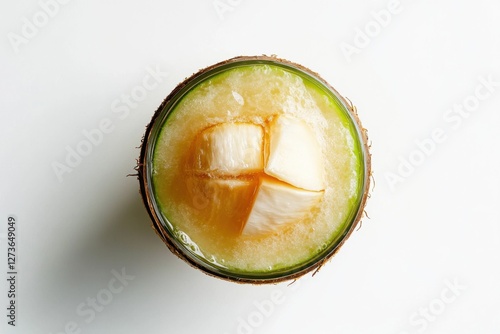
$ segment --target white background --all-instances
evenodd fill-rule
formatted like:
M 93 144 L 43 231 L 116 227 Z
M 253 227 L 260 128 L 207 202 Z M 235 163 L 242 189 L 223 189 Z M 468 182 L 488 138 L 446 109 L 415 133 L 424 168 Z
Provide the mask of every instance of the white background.
M 243 0 L 199 1 L 117 1 L 73 0 L 53 7 L 49 18 L 38 1 L 2 1 L 0 8 L 0 220 L 1 256 L 0 327 L 2 333 L 42 334 L 57 333 L 315 333 L 409 333 L 500 333 L 500 221 L 498 213 L 500 121 L 500 4 L 497 0 L 459 1 L 402 0 L 395 8 L 390 1 L 247 1 Z M 139 195 L 137 179 L 125 176 L 133 172 L 143 131 L 155 109 L 176 84 L 200 68 L 236 55 L 276 54 L 317 71 L 342 94 L 352 99 L 371 138 L 375 187 L 367 207 L 369 217 L 336 256 L 313 277 L 309 275 L 293 285 L 259 286 L 237 285 L 206 276 L 174 257 L 154 234 Z M 11 214 L 18 218 L 18 271 L 16 327 L 7 326 L 6 242 L 7 218 Z M 110 128 L 73 169 L 58 176 L 53 166 L 65 163 L 69 150 L 85 147 L 85 133 L 97 128 L 104 121 Z M 153 89 L 127 113 L 115 112 L 125 94 L 137 93 L 151 70 L 160 71 Z M 123 271 L 130 277 L 119 293 L 111 293 L 107 285 L 114 277 L 113 271 Z M 106 302 L 93 317 L 76 309 L 91 310 L 87 303 L 93 298 Z M 453 113 L 453 107 L 468 104 L 466 114 Z M 429 143 L 434 132 L 441 132 L 440 142 Z M 37 22 L 36 32 L 25 26 Z

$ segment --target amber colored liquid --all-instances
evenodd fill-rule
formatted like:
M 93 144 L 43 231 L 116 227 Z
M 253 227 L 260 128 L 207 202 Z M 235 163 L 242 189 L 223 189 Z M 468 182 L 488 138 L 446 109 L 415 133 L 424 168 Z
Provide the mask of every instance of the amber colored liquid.
M 266 271 L 290 266 L 304 261 L 324 248 L 341 229 L 350 210 L 350 203 L 355 196 L 358 183 L 357 167 L 359 163 L 352 144 L 355 140 L 345 126 L 344 116 L 319 92 L 306 86 L 296 77 L 280 70 L 265 66 L 251 70 L 231 73 L 200 87 L 185 98 L 176 108 L 163 128 L 155 150 L 153 179 L 156 195 L 163 211 L 175 228 L 188 234 L 207 258 L 213 258 L 220 264 L 238 271 Z M 202 130 L 223 122 L 249 122 L 262 125 L 276 114 L 286 112 L 307 120 L 315 129 L 324 155 L 327 184 L 321 204 L 298 222 L 273 234 L 262 236 L 249 236 L 241 234 L 242 225 L 248 215 L 257 183 L 258 174 L 239 176 L 235 178 L 247 184 L 219 184 L 221 177 L 210 175 L 199 175 L 190 171 L 189 160 L 193 153 L 193 142 Z M 244 105 L 234 99 L 232 92 L 236 90 L 244 98 Z

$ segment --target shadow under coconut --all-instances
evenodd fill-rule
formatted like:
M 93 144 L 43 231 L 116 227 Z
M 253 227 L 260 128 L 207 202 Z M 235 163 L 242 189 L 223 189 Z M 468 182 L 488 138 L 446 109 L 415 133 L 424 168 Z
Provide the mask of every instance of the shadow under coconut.
M 70 248 L 61 261 L 55 265 L 58 272 L 52 284 L 59 285 L 53 289 L 67 295 L 62 297 L 72 309 L 73 315 L 75 309 L 69 305 L 73 302 L 75 307 L 89 297 L 95 298 L 97 293 L 102 289 L 108 288 L 108 281 L 114 277 L 113 271 L 122 272 L 131 278 L 124 294 L 135 294 L 133 290 L 140 289 L 154 297 L 156 284 L 172 286 L 186 285 L 192 279 L 197 277 L 196 272 L 171 253 L 151 227 L 151 222 L 137 190 L 125 193 L 106 204 L 104 209 L 97 209 L 98 203 L 92 202 L 88 204 L 96 207 L 81 210 L 88 212 L 93 210 L 99 212 L 92 215 L 93 222 L 80 218 L 81 222 L 93 225 L 90 233 L 81 239 L 82 241 Z M 101 194 L 102 197 L 113 198 L 113 196 L 108 196 Z M 117 189 L 106 189 L 107 193 Z
M 237 285 L 210 277 L 188 265 L 171 253 L 152 228 L 150 218 L 135 187 L 136 179 L 128 178 L 135 184 L 116 196 L 117 189 L 103 188 L 99 198 L 90 200 L 80 212 L 92 212 L 87 217 L 76 218 L 82 223 L 92 224 L 87 235 L 81 237 L 54 266 L 50 285 L 43 287 L 47 291 L 59 291 L 56 296 L 41 292 L 44 298 L 53 300 L 52 304 L 57 306 L 60 318 L 46 330 L 56 331 L 64 327 L 65 322 L 75 321 L 83 332 L 99 333 L 111 322 L 117 331 L 125 329 L 135 331 L 153 329 L 158 324 L 191 328 L 193 332 L 199 331 L 199 325 L 192 321 L 192 313 L 214 314 L 213 323 L 203 325 L 219 329 L 224 318 L 230 330 L 234 326 L 239 316 L 256 300 L 267 298 L 275 286 L 263 287 Z M 89 298 L 99 303 L 100 296 L 105 296 L 104 290 L 109 290 L 109 281 L 115 277 L 114 272 L 124 273 L 130 277 L 125 287 L 118 293 L 113 293 L 112 301 L 102 307 L 102 311 L 95 312 L 95 320 L 86 322 L 89 318 L 78 312 L 78 306 L 84 304 L 83 310 L 90 310 Z M 104 204 L 102 198 L 113 198 Z M 226 296 L 232 296 L 230 304 Z

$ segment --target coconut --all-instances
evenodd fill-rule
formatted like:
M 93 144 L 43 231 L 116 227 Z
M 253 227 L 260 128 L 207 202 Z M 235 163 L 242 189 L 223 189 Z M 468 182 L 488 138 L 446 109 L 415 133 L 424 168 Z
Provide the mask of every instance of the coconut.
M 142 141 L 140 155 L 136 169 L 140 186 L 140 192 L 146 208 L 151 218 L 153 229 L 169 249 L 173 253 L 188 264 L 208 275 L 233 282 L 259 284 L 266 284 L 294 280 L 308 273 L 315 273 L 336 254 L 344 243 L 351 235 L 365 215 L 364 208 L 369 195 L 371 176 L 371 157 L 368 143 L 367 130 L 362 127 L 355 107 L 349 100 L 343 97 L 323 79 L 316 73 L 301 65 L 273 56 L 264 56 L 242 56 L 229 59 L 201 70 L 181 82 L 165 99 L 156 111 L 147 127 Z M 208 77 L 212 73 L 222 68 L 230 67 L 241 63 L 270 64 L 280 65 L 303 73 L 324 86 L 338 101 L 351 120 L 359 142 L 363 177 L 360 181 L 360 189 L 356 203 L 357 208 L 347 224 L 336 238 L 319 253 L 313 256 L 314 261 L 306 261 L 292 269 L 278 270 L 266 272 L 256 270 L 255 273 L 228 269 L 215 258 L 202 260 L 204 250 L 191 240 L 189 233 L 179 232 L 162 211 L 157 197 L 153 188 L 153 171 L 154 145 L 168 116 L 165 111 L 177 104 L 182 97 L 189 93 L 192 83 Z M 219 193 L 227 197 L 228 191 L 237 191 L 232 189 L 240 189 L 239 185 L 251 184 L 253 186 L 259 182 L 246 181 L 242 182 L 236 181 L 239 177 L 228 173 L 220 173 L 219 177 L 221 181 L 214 182 L 225 186 L 224 190 Z M 196 170 L 178 179 L 195 180 L 190 182 L 203 182 L 204 178 L 213 176 L 212 171 L 200 172 L 200 166 L 210 165 L 219 168 L 218 163 L 206 162 L 197 165 Z M 200 207 L 208 205 L 214 194 L 213 190 L 197 202 Z M 241 106 L 245 103 L 243 97 L 233 90 L 232 94 L 235 101 Z M 251 174 L 240 176 L 245 180 L 253 180 L 257 178 L 254 169 L 259 167 L 253 166 Z M 211 128 L 215 126 L 212 123 L 209 127 L 207 138 L 220 138 L 220 133 L 213 134 Z M 284 192 L 293 196 L 309 190 L 300 189 L 289 191 L 287 187 Z M 199 144 L 194 138 L 192 147 L 202 147 L 206 152 L 208 143 Z M 258 220 L 253 219 L 251 224 L 259 224 Z M 263 124 L 272 122 L 272 120 L 263 120 Z M 244 160 L 245 155 L 235 154 Z M 248 190 L 243 190 L 242 194 L 248 194 Z M 300 213 L 308 211 L 306 206 Z M 270 148 L 264 144 L 264 151 Z M 268 219 L 268 226 L 274 219 Z M 234 230 L 241 232 L 242 228 L 238 228 Z M 310 191 L 323 190 L 314 188 Z M 187 157 L 186 162 L 193 157 Z M 260 215 L 250 215 L 255 218 Z M 238 171 L 245 170 L 241 167 Z M 315 209 L 311 206 L 311 212 Z M 238 142 L 237 138 L 232 141 Z

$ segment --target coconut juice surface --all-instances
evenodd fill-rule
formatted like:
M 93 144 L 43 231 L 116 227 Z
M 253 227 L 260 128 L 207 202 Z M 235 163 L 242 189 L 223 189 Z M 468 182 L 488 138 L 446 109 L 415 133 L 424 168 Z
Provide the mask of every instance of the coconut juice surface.
M 363 176 L 361 146 L 352 122 L 335 99 L 311 80 L 278 66 L 260 64 L 243 66 L 223 72 L 205 80 L 187 93 L 171 112 L 162 128 L 154 150 L 152 179 L 155 194 L 163 214 L 173 227 L 172 233 L 195 254 L 218 266 L 241 272 L 266 272 L 297 266 L 325 249 L 343 230 L 357 209 L 353 207 L 359 196 Z M 274 139 L 292 126 L 298 127 L 298 134 L 283 135 L 283 145 L 299 146 L 312 145 L 311 150 L 316 152 L 321 162 L 320 184 L 308 182 L 307 171 L 302 171 L 300 166 L 309 164 L 299 159 L 289 167 L 284 181 L 275 178 L 274 172 L 281 173 L 280 158 L 275 159 L 279 167 L 264 169 Z M 291 206 L 285 210 L 273 207 L 277 202 Z M 311 133 L 309 140 L 303 139 L 301 133 Z M 285 125 L 280 128 L 276 123 L 283 120 Z M 283 155 L 284 162 L 293 152 Z M 244 148 L 243 153 L 236 149 L 240 146 Z M 229 156 L 224 156 L 225 152 L 234 152 Z M 263 155 L 260 160 L 259 148 Z

